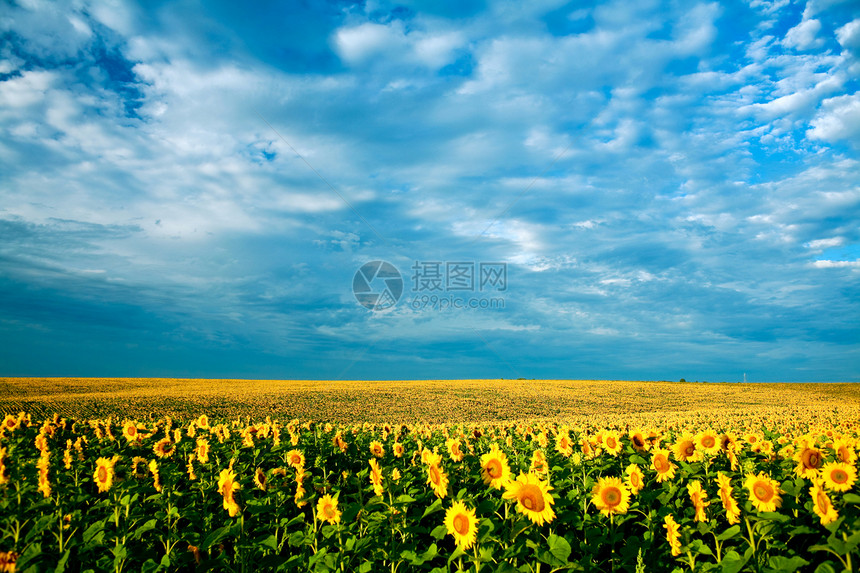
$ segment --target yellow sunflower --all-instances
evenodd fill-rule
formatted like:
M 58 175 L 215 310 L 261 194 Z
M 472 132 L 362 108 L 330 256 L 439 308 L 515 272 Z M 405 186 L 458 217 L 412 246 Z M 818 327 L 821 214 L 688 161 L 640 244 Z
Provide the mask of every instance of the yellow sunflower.
M 669 451 L 662 449 L 654 449 L 652 452 L 651 467 L 657 474 L 656 479 L 658 483 L 673 479 L 675 474 L 676 465 L 669 460 Z
M 294 449 L 287 452 L 287 463 L 292 467 L 298 470 L 303 469 L 305 464 L 305 457 L 303 453 L 296 449 Z
M 539 526 L 550 522 L 556 517 L 551 504 L 555 502 L 548 492 L 553 489 L 549 484 L 542 480 L 535 474 L 531 472 L 527 474 L 521 472 L 516 480 L 510 480 L 504 484 L 505 490 L 503 498 L 517 501 L 517 511 L 525 515 Z
M 667 531 L 666 537 L 671 549 L 672 556 L 678 556 L 681 552 L 680 531 L 680 527 L 671 514 L 665 516 L 664 521 L 664 527 Z
M 707 429 L 695 436 L 696 447 L 700 450 L 709 455 L 715 455 L 720 449 L 720 443 L 718 435 L 713 430 Z
M 254 483 L 259 490 L 266 491 L 267 487 L 267 479 L 265 474 L 263 470 L 258 467 L 255 472 L 254 479 Z
M 446 440 L 446 446 L 448 450 L 451 460 L 455 462 L 460 462 L 465 457 L 461 449 L 461 443 L 460 439 L 454 438 Z
M 204 415 L 200 415 L 196 421 L 196 426 L 200 428 L 205 430 L 209 430 L 210 426 L 209 425 L 209 420 L 207 415 L 203 414 Z
M 235 480 L 236 476 L 232 469 L 228 468 L 221 471 L 219 477 L 217 487 L 218 492 L 223 496 L 223 508 L 227 510 L 230 517 L 234 517 L 239 513 L 240 509 L 233 494 L 242 487 Z
M 570 457 L 573 452 L 573 442 L 567 430 L 557 433 L 555 441 L 555 450 L 565 457 Z
M 854 464 L 857 459 L 857 455 L 851 440 L 844 438 L 834 440 L 833 449 L 836 455 L 836 458 L 840 461 L 847 464 Z
M 404 452 L 404 447 L 402 443 L 395 441 L 392 447 L 392 450 L 395 457 L 399 458 L 403 456 Z
M 372 455 L 378 458 L 382 458 L 385 452 L 382 443 L 378 441 L 372 441 L 370 444 L 370 451 Z
M 427 482 L 432 488 L 435 494 L 438 498 L 442 499 L 447 495 L 448 477 L 441 466 L 434 463 L 427 465 Z
M 615 514 L 625 514 L 629 508 L 630 493 L 620 478 L 612 477 L 601 477 L 593 488 L 591 501 L 600 511 L 603 515 L 608 516 Z
M 208 463 L 209 457 L 210 446 L 207 439 L 198 438 L 196 441 L 196 446 L 195 451 L 197 459 L 200 463 Z
M 819 516 L 821 525 L 826 525 L 838 519 L 839 515 L 833 506 L 828 494 L 822 488 L 820 482 L 815 482 L 812 488 L 810 488 L 810 493 L 813 503 L 813 510 L 815 514 Z
M 114 466 L 119 457 L 115 456 L 111 458 L 100 457 L 96 461 L 96 469 L 94 473 L 94 480 L 98 487 L 98 492 L 107 492 L 112 487 L 114 476 Z
M 705 508 L 711 504 L 707 500 L 707 494 L 703 489 L 700 480 L 695 480 L 687 484 L 687 490 L 695 510 L 695 521 L 700 522 L 707 522 L 708 519 L 705 513 Z
M 539 474 L 546 474 L 549 468 L 547 462 L 544 452 L 541 450 L 535 450 L 532 456 L 531 462 L 530 471 L 531 472 Z
M 825 465 L 820 471 L 825 486 L 829 489 L 835 491 L 844 492 L 850 490 L 857 480 L 857 471 L 855 467 L 847 463 L 832 462 Z
M 625 471 L 627 476 L 625 483 L 633 496 L 637 494 L 644 488 L 644 476 L 641 470 L 637 464 L 629 464 Z
M 477 520 L 474 509 L 470 509 L 461 501 L 456 501 L 451 508 L 447 508 L 444 521 L 448 534 L 453 536 L 457 545 L 463 550 L 467 550 L 475 543 L 477 531 Z
M 341 513 L 338 508 L 338 494 L 333 497 L 329 494 L 327 494 L 319 498 L 317 505 L 316 512 L 318 518 L 331 524 L 335 524 L 339 523 L 341 517 Z
M 636 451 L 641 453 L 647 451 L 651 445 L 646 438 L 642 430 L 638 429 L 630 431 L 628 435 L 631 444 Z
M 750 501 L 759 512 L 770 512 L 774 511 L 781 506 L 782 501 L 780 495 L 782 492 L 777 481 L 772 479 L 761 471 L 759 474 L 747 474 L 747 478 L 744 485 L 748 489 Z
M 684 433 L 673 446 L 673 453 L 675 458 L 680 461 L 687 462 L 693 462 L 702 459 L 701 452 L 697 450 L 695 440 L 693 436 L 687 433 Z
M 369 478 L 373 487 L 375 495 L 382 495 L 384 489 L 382 485 L 382 481 L 383 477 L 381 468 L 375 458 L 369 459 L 370 471 Z
M 726 512 L 726 517 L 729 524 L 739 523 L 739 519 L 740 511 L 737 503 L 733 496 L 731 482 L 730 478 L 721 472 L 718 472 L 717 479 L 717 483 L 719 487 L 719 494 L 723 507 Z
M 500 450 L 497 444 L 493 443 L 490 448 L 490 451 L 482 456 L 480 460 L 481 466 L 481 476 L 485 484 L 497 489 L 502 489 L 504 483 L 510 479 L 510 467 L 509 467 L 506 454 Z
M 794 461 L 798 463 L 794 471 L 799 477 L 813 479 L 818 475 L 818 471 L 823 464 L 823 456 L 820 450 L 812 446 L 808 446 L 801 449 L 794 455 Z
M 603 433 L 603 444 L 606 451 L 613 456 L 618 456 L 622 449 L 622 444 L 618 432 L 612 430 L 608 430 Z
M 135 442 L 140 440 L 141 438 L 137 422 L 133 421 L 127 421 L 123 423 L 122 434 L 126 438 L 127 442 Z
M 175 444 L 170 438 L 165 437 L 156 443 L 153 448 L 154 453 L 160 458 L 166 458 L 171 457 L 174 453 L 176 449 Z

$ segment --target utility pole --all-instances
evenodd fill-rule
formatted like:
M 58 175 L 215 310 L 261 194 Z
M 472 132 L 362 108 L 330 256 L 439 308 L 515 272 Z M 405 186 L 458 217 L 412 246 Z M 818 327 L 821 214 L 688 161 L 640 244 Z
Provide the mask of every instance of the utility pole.
M 745 372 L 744 375 L 744 383 L 747 383 L 747 377 Z

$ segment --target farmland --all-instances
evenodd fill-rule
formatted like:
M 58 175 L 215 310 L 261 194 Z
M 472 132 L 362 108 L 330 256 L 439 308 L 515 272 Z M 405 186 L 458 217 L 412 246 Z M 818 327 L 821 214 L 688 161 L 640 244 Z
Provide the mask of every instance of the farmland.
M 0 386 L 0 571 L 425 571 L 439 573 L 450 571 L 716 571 L 720 572 L 857 571 L 860 564 L 860 499 L 856 469 L 860 430 L 860 393 L 851 384 L 705 384 L 660 382 L 504 380 L 351 382 L 131 379 L 10 379 Z

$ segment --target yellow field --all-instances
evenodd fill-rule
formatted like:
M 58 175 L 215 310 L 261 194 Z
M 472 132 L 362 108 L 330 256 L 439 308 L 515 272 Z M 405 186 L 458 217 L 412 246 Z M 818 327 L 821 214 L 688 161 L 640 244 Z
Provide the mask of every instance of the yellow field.
M 571 423 L 600 422 L 603 416 L 613 423 L 638 423 L 643 419 L 682 422 L 689 419 L 717 414 L 731 418 L 768 417 L 831 415 L 860 419 L 860 384 L 762 384 L 571 380 L 324 381 L 89 378 L 0 378 L 0 413 L 28 412 L 37 418 L 55 413 L 76 418 L 119 416 L 143 419 L 168 415 L 185 419 L 204 413 L 218 417 L 248 416 L 259 420 L 269 415 L 283 419 L 321 420 L 337 422 L 453 423 L 529 420 L 545 420 Z

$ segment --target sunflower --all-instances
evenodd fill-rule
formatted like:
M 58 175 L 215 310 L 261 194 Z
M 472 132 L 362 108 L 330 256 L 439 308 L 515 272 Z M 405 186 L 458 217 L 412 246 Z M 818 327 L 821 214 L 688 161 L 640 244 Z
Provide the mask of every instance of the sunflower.
M 401 474 L 398 468 L 394 468 L 392 471 L 391 475 L 391 479 L 396 482 L 400 480 L 401 478 Z
M 834 441 L 832 448 L 836 454 L 836 458 L 840 461 L 847 464 L 854 464 L 857 459 L 857 455 L 854 447 L 849 439 L 845 438 L 841 438 Z
M 844 492 L 850 490 L 857 480 L 857 471 L 855 467 L 847 463 L 832 462 L 825 465 L 820 471 L 825 486 L 829 489 L 835 491 Z
M 667 531 L 666 537 L 669 544 L 670 544 L 672 556 L 678 556 L 681 552 L 680 531 L 680 527 L 671 514 L 665 516 L 664 521 L 664 527 Z
M 221 471 L 219 477 L 217 487 L 218 492 L 223 496 L 223 508 L 228 511 L 230 517 L 234 517 L 239 513 L 240 509 L 234 497 L 234 493 L 242 487 L 235 480 L 236 476 L 232 469 L 228 468 Z
M 348 449 L 348 444 L 343 440 L 341 431 L 337 431 L 335 435 L 332 440 L 333 445 L 335 445 L 339 449 L 342 454 Z
M 554 501 L 549 492 L 552 488 L 549 484 L 540 479 L 537 475 L 531 472 L 527 474 L 521 472 L 516 480 L 510 480 L 504 484 L 506 492 L 502 495 L 505 499 L 516 500 L 518 512 L 524 514 L 536 524 L 541 525 L 550 522 L 556 517 L 552 507 Z
M 557 433 L 555 441 L 555 450 L 565 457 L 570 457 L 573 452 L 573 442 L 567 430 Z
M 639 429 L 629 431 L 628 437 L 633 447 L 636 451 L 641 453 L 646 451 L 650 448 L 651 444 L 647 440 L 643 432 Z
M 404 452 L 404 447 L 402 443 L 395 441 L 393 445 L 392 446 L 392 450 L 395 457 L 400 458 L 403 456 Z
M 549 468 L 547 462 L 544 452 L 541 450 L 535 450 L 532 456 L 530 470 L 530 472 L 540 474 L 546 474 Z
M 385 452 L 382 443 L 374 440 L 370 444 L 369 448 L 372 455 L 378 458 L 382 458 Z
M 297 470 L 303 469 L 305 464 L 305 457 L 303 453 L 296 449 L 294 449 L 287 452 L 287 461 L 289 465 Z
M 341 513 L 338 508 L 338 494 L 333 497 L 329 494 L 323 495 L 325 496 L 320 497 L 317 503 L 316 514 L 318 518 L 331 524 L 335 524 L 339 523 L 341 517 Z
M 684 462 L 688 462 L 699 461 L 702 457 L 701 452 L 697 450 L 695 440 L 693 436 L 685 432 L 674 445 L 673 450 L 674 457 L 678 460 Z
M 148 463 L 148 468 L 153 477 L 154 483 L 154 487 L 159 494 L 162 490 L 162 485 L 160 481 L 160 477 L 159 470 L 157 462 L 153 459 Z
M 200 463 L 208 463 L 210 447 L 207 439 L 199 438 L 196 441 L 196 446 L 195 451 L 197 459 Z
M 0 552 L 0 572 L 7 572 L 14 573 L 16 570 L 16 563 L 18 559 L 19 555 L 16 551 L 10 551 L 8 552 Z
M 810 445 L 806 445 L 795 454 L 794 459 L 797 464 L 794 472 L 800 477 L 812 479 L 818 475 L 818 471 L 821 467 L 823 463 L 823 459 L 822 452 L 818 449 Z
M 122 431 L 122 435 L 126 438 L 127 442 L 133 442 L 140 441 L 141 437 L 138 426 L 137 422 L 133 421 L 126 421 L 123 425 Z
M 613 430 L 608 430 L 603 433 L 603 444 L 607 452 L 613 456 L 617 456 L 622 450 L 622 445 L 619 434 Z
M 623 514 L 627 512 L 629 505 L 630 493 L 620 478 L 610 477 L 601 477 L 593 488 L 591 501 L 600 511 L 603 515 L 608 516 L 615 514 Z
M 258 467 L 255 472 L 254 479 L 253 481 L 257 488 L 265 492 L 267 488 L 267 479 L 265 474 L 263 470 Z
M 94 480 L 98 487 L 100 493 L 109 491 L 113 483 L 114 475 L 114 466 L 117 460 L 119 459 L 117 455 L 109 459 L 102 456 L 96 460 L 96 469 L 94 473 Z
M 702 488 L 701 482 L 699 480 L 695 480 L 687 484 L 688 493 L 695 510 L 695 521 L 700 522 L 707 522 L 708 518 L 705 514 L 705 508 L 711 504 L 707 500 L 707 494 Z
M 205 414 L 201 414 L 196 421 L 196 426 L 202 429 L 206 430 L 210 429 L 208 416 Z
M 669 451 L 662 449 L 654 449 L 652 452 L 651 468 L 658 473 L 656 477 L 658 483 L 673 479 L 675 474 L 676 465 L 669 460 Z
M 456 544 L 463 550 L 467 550 L 475 543 L 477 531 L 477 520 L 474 509 L 468 509 L 462 501 L 456 501 L 451 508 L 447 508 L 444 521 L 448 534 L 453 536 Z
M 730 478 L 720 471 L 717 475 L 717 483 L 719 487 L 719 494 L 723 507 L 726 512 L 727 521 L 731 525 L 739 522 L 740 511 L 737 503 L 733 496 L 731 482 Z
M 457 438 L 453 438 L 446 440 L 446 446 L 448 450 L 451 460 L 455 462 L 459 462 L 463 460 L 464 455 L 461 449 L 461 440 Z
M 436 496 L 442 500 L 447 494 L 448 481 L 448 477 L 440 465 L 433 463 L 427 466 L 427 473 L 428 477 L 427 482 L 432 488 Z
M 625 472 L 627 476 L 625 483 L 631 494 L 635 495 L 644 488 L 644 476 L 638 465 L 632 463 L 626 468 Z
M 706 429 L 695 436 L 696 447 L 700 450 L 709 455 L 715 455 L 720 449 L 720 443 L 718 435 L 712 429 Z
M 13 431 L 17 429 L 20 425 L 20 420 L 16 417 L 11 414 L 7 414 L 3 420 L 2 427 L 7 431 Z
M 839 515 L 833 506 L 828 494 L 822 488 L 820 482 L 816 481 L 810 490 L 810 494 L 813 502 L 813 510 L 815 514 L 819 516 L 821 525 L 826 525 L 838 519 Z
M 500 450 L 497 444 L 493 443 L 490 448 L 490 451 L 482 456 L 480 460 L 481 466 L 481 476 L 485 484 L 499 490 L 502 489 L 504 483 L 510 479 L 510 467 L 509 467 L 506 454 Z
M 176 449 L 175 444 L 170 438 L 165 437 L 156 443 L 153 448 L 154 453 L 160 458 L 166 458 L 171 457 L 174 453 Z
M 782 492 L 777 481 L 772 479 L 761 471 L 758 475 L 752 474 L 748 474 L 744 485 L 748 489 L 750 501 L 759 512 L 770 512 L 774 511 L 781 506 L 782 501 L 780 495 Z
M 37 462 L 36 465 L 39 471 L 38 484 L 38 490 L 42 493 L 45 498 L 49 498 L 51 495 L 51 485 L 49 479 L 49 468 L 50 464 L 48 456 L 42 455 Z

